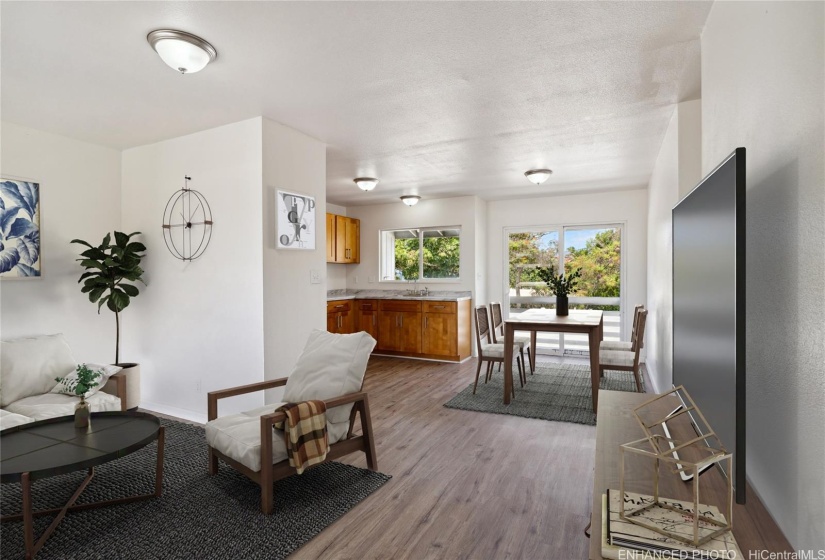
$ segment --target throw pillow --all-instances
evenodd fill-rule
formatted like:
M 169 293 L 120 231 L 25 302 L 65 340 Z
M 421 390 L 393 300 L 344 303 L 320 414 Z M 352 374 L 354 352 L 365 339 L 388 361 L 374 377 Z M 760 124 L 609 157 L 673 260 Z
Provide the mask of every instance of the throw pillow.
M 84 396 L 87 399 L 101 390 L 110 377 L 123 369 L 121 367 L 113 365 L 105 365 L 88 363 L 84 366 L 94 371 L 99 371 L 101 375 L 96 386 L 90 389 Z M 76 370 L 63 377 L 51 391 L 51 393 L 58 393 L 76 396 L 74 389 L 75 384 L 77 380 L 77 374 Z

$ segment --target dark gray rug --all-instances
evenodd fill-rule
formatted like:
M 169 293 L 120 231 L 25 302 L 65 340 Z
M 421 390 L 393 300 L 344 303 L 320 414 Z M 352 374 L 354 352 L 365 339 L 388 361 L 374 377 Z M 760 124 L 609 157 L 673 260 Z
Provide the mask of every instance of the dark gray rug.
M 537 364 L 535 374 L 527 375 L 528 383 L 520 389 L 517 373 L 514 372 L 515 397 L 508 406 L 503 404 L 503 372 L 494 371 L 492 380 L 484 384 L 485 367 L 482 369 L 476 394 L 472 395 L 473 383 L 443 405 L 450 408 L 511 415 L 548 420 L 595 425 L 596 416 L 592 409 L 590 367 L 584 365 L 562 364 Z M 635 381 L 632 372 L 607 371 L 599 384 L 601 389 L 635 392 Z
M 146 559 L 282 559 L 308 541 L 389 480 L 391 476 L 335 462 L 318 466 L 276 483 L 274 514 L 266 516 L 259 512 L 260 488 L 250 480 L 222 463 L 218 476 L 208 476 L 206 469 L 207 454 L 203 428 L 162 419 L 166 432 L 164 486 L 163 495 L 158 499 L 69 513 L 38 554 L 37 560 Z M 154 443 L 137 452 L 96 468 L 95 477 L 77 502 L 81 503 L 151 492 L 153 487 L 156 447 Z M 85 475 L 84 471 L 35 482 L 33 486 L 34 508 L 62 507 Z M 24 557 L 22 522 L 2 523 L 0 557 L 12 559 Z M 0 501 L 0 509 L 4 515 L 20 512 L 21 494 L 19 484 L 4 484 Z M 53 517 L 45 516 L 34 521 L 36 538 L 48 525 Z

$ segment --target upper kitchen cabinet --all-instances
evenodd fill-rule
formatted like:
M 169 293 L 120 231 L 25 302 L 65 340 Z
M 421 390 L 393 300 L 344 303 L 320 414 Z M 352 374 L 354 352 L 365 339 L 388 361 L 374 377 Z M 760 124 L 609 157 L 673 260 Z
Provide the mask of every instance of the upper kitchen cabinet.
M 328 213 L 326 221 L 327 225 L 327 263 L 333 263 L 356 264 L 360 263 L 360 220 L 343 216 Z

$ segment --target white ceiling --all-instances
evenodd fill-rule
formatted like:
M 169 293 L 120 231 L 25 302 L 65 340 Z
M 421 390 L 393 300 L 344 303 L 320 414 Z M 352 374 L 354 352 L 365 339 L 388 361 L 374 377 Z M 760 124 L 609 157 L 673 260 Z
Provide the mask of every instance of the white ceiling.
M 699 96 L 699 36 L 710 8 L 710 2 L 11 2 L 0 3 L 2 22 L 0 84 L 2 119 L 122 150 L 262 115 L 302 131 L 327 143 L 328 201 L 349 206 L 385 202 L 409 193 L 438 197 L 474 194 L 489 199 L 545 194 L 627 189 L 646 185 L 674 103 Z M 177 28 L 203 36 L 218 49 L 218 59 L 199 74 L 181 76 L 164 65 L 145 40 L 146 33 L 156 28 Z M 529 184 L 522 173 L 534 167 L 550 167 L 555 173 L 541 188 Z M 382 181 L 374 192 L 363 193 L 351 181 L 355 176 L 376 176 Z

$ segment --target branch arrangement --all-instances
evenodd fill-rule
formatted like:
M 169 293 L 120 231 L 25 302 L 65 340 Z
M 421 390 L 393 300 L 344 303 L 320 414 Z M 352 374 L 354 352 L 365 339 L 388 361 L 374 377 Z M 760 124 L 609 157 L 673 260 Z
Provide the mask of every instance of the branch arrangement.
M 581 275 L 582 268 L 578 268 L 570 274 L 556 274 L 554 267 L 539 267 L 536 274 L 543 280 L 549 289 L 550 287 L 557 296 L 566 296 L 570 293 L 575 290 Z

